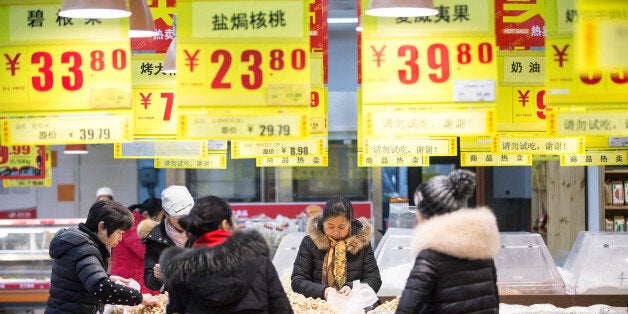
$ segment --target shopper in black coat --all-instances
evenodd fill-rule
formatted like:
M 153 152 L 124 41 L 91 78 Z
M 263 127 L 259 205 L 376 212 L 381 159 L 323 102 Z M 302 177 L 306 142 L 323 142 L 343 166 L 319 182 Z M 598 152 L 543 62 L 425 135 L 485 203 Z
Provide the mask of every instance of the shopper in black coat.
M 348 200 L 342 197 L 333 197 L 326 204 L 322 214 L 312 217 L 307 224 L 307 236 L 303 238 L 295 262 L 291 278 L 293 291 L 309 297 L 326 299 L 331 288 L 344 295 L 350 294 L 354 280 L 358 280 L 369 285 L 377 293 L 382 283 L 379 271 L 370 242 L 373 232 L 373 228 L 365 218 L 355 219 L 352 205 Z M 345 242 L 346 250 L 343 269 L 341 274 L 336 273 L 336 268 L 331 262 L 325 277 L 323 266 L 326 258 L 331 258 L 329 254 L 332 247 L 332 241 Z
M 419 222 L 412 241 L 411 250 L 416 259 L 401 296 L 396 313 L 499 313 L 499 297 L 496 283 L 497 277 L 493 259 L 499 249 L 499 233 L 495 216 L 488 207 L 466 208 L 468 198 L 475 188 L 475 173 L 465 170 L 455 170 L 448 176 L 437 176 L 420 185 L 415 194 L 415 202 L 418 206 L 417 217 Z
M 165 249 L 176 246 L 172 239 L 166 233 L 165 229 L 166 217 L 161 222 L 152 229 L 147 237 L 143 239 L 146 247 L 144 259 L 144 280 L 146 287 L 153 290 L 157 290 L 161 289 L 163 282 L 160 273 L 157 278 L 154 271 L 155 265 L 159 264 L 159 260 L 160 256 Z M 185 245 L 185 247 L 191 247 L 192 243 L 188 240 Z
M 160 259 L 166 289 L 169 293 L 167 313 L 294 313 L 269 256 L 269 247 L 258 231 L 236 231 L 235 219 L 228 203 L 219 197 L 210 196 L 197 200 L 189 216 L 182 218 L 180 222 L 194 242 L 192 249 L 170 248 L 164 251 Z
M 99 307 L 105 304 L 138 305 L 140 304 L 153 305 L 157 303 L 150 294 L 143 295 L 137 290 L 126 286 L 130 280 L 116 276 L 109 276 L 107 272 L 109 255 L 109 249 L 116 246 L 122 238 L 122 234 L 130 229 L 133 223 L 133 218 L 129 210 L 122 205 L 112 201 L 98 201 L 90 209 L 85 223 L 80 223 L 78 227 L 62 229 L 56 233 L 49 246 L 49 253 L 53 261 L 52 266 L 51 283 L 45 313 L 96 313 Z

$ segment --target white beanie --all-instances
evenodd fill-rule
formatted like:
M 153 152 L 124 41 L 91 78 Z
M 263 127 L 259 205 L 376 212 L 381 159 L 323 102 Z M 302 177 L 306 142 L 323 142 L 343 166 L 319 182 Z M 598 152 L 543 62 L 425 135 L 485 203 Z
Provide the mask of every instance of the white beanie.
M 161 196 L 162 202 L 162 206 L 167 213 L 174 218 L 179 218 L 188 215 L 191 209 L 194 205 L 194 201 L 191 195 L 188 190 L 185 186 L 172 185 L 168 187 L 162 192 Z
M 111 189 L 112 188 L 106 187 L 102 187 L 98 189 L 96 193 L 96 197 L 103 196 L 105 195 L 113 197 L 114 195 Z

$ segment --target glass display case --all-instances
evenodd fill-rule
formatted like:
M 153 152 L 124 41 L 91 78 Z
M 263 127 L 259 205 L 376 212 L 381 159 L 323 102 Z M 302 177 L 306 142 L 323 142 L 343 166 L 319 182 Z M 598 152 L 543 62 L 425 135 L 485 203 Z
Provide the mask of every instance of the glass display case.
M 628 233 L 614 232 L 589 232 L 583 231 L 578 236 L 563 266 L 561 273 L 565 282 L 567 294 L 628 294 Z
M 497 284 L 501 295 L 526 295 L 530 294 L 534 295 L 561 294 L 565 294 L 565 289 L 563 281 L 553 260 L 540 234 L 535 234 L 524 232 L 502 232 L 500 236 L 501 247 L 495 259 L 495 263 L 497 271 Z
M 284 289 L 291 289 L 291 276 L 295 260 L 301 243 L 306 234 L 305 232 L 292 232 L 284 236 L 279 245 L 272 260 L 273 265 L 274 265 Z
M 51 219 L 45 220 L 33 219 L 14 220 L 0 220 L 0 302 L 4 303 L 25 302 L 43 302 L 47 299 L 52 265 L 52 261 L 48 252 L 49 244 L 56 232 L 63 227 L 76 226 L 85 219 Z
M 414 260 L 411 255 L 410 250 L 410 245 L 412 238 L 414 229 L 402 228 L 388 228 L 375 250 L 375 257 L 379 268 L 382 281 L 382 285 L 377 294 L 382 297 L 401 295 L 409 274 L 414 264 Z

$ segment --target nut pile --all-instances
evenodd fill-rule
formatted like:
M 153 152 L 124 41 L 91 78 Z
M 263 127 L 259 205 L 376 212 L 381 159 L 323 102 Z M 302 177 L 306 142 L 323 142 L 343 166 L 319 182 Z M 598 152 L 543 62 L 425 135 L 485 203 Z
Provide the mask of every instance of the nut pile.
M 338 314 L 325 300 L 321 299 L 316 299 L 302 295 L 291 290 L 286 290 L 286 293 L 290 302 L 292 308 L 295 314 L 304 314 L 325 313 Z
M 153 297 L 158 301 L 158 305 L 154 306 L 140 305 L 135 306 L 131 306 L 115 305 L 112 309 L 112 313 L 117 314 L 165 314 L 168 301 L 168 296 L 167 292 L 164 294 L 160 294 Z
M 373 309 L 372 312 L 377 312 L 381 311 L 384 312 L 393 312 L 397 309 L 400 298 L 398 295 L 397 297 L 382 304 Z

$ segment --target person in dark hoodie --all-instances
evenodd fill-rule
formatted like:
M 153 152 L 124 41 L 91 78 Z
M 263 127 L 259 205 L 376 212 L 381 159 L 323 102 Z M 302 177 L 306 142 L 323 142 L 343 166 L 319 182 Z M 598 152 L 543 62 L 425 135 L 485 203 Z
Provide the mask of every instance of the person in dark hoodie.
M 499 304 L 496 270 L 493 258 L 498 253 L 500 241 L 496 218 L 488 207 L 467 208 L 467 202 L 475 187 L 475 174 L 467 170 L 454 170 L 447 176 L 436 176 L 419 185 L 415 194 L 415 203 L 418 209 L 416 215 L 419 222 L 412 240 L 411 251 L 416 259 L 401 296 L 396 313 L 499 313 Z
M 348 295 L 352 288 L 353 281 L 358 280 L 369 285 L 377 293 L 382 283 L 380 274 L 370 242 L 373 232 L 373 228 L 365 218 L 355 219 L 352 204 L 345 198 L 337 196 L 327 201 L 322 213 L 311 218 L 307 223 L 307 236 L 303 238 L 295 262 L 291 278 L 293 291 L 309 297 L 327 299 L 329 292 L 335 290 L 344 295 Z
M 192 249 L 168 248 L 162 254 L 160 261 L 166 289 L 169 293 L 168 313 L 293 313 L 288 299 L 283 289 L 275 269 L 269 257 L 269 248 L 261 234 L 256 231 L 236 231 L 235 219 L 230 206 L 225 200 L 215 196 L 209 196 L 197 200 L 195 205 L 187 217 L 181 218 L 180 223 L 194 242 Z
M 105 304 L 136 305 L 142 304 L 149 305 L 157 305 L 157 301 L 149 294 L 142 295 L 139 291 L 125 286 L 130 280 L 116 276 L 109 276 L 107 272 L 109 255 L 109 249 L 116 246 L 122 238 L 123 233 L 129 230 L 133 224 L 133 218 L 130 211 L 121 204 L 111 201 L 97 201 L 90 209 L 85 223 L 80 223 L 78 227 L 61 229 L 55 235 L 51 241 L 48 252 L 53 260 L 49 292 L 45 313 L 96 313 L 99 308 Z

